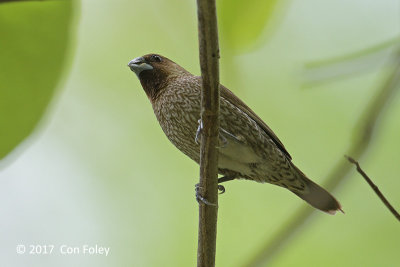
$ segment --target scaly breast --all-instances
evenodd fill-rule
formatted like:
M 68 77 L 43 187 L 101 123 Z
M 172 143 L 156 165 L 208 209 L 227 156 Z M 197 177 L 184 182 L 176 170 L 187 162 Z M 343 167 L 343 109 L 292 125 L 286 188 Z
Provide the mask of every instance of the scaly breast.
M 199 145 L 195 142 L 195 138 L 198 125 L 198 120 L 200 116 L 200 96 L 194 92 L 183 90 L 169 90 L 164 92 L 156 102 L 154 102 L 153 107 L 155 114 L 159 122 L 161 127 L 168 138 L 179 150 L 197 162 L 199 162 Z

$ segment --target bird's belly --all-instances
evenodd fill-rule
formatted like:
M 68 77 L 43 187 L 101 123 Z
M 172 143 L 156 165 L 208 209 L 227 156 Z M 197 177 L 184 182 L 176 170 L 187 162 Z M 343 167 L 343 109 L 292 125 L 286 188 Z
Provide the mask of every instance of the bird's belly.
M 247 175 L 251 173 L 250 165 L 256 163 L 260 163 L 262 160 L 254 151 L 248 144 L 236 141 L 232 139 L 228 139 L 226 145 L 219 148 L 219 158 L 218 167 L 221 169 L 226 169 Z
M 218 168 L 231 171 L 245 175 L 247 175 L 251 173 L 251 168 L 250 170 L 249 164 L 243 163 L 231 158 L 231 157 L 228 156 L 220 153 L 219 155 L 218 164 Z

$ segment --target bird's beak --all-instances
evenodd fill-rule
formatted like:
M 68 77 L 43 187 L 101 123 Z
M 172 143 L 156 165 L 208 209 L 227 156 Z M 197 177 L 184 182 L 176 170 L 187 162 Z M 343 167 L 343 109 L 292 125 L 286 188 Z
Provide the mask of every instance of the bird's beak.
M 154 68 L 149 64 L 147 63 L 143 57 L 139 57 L 132 60 L 128 63 L 128 67 L 139 77 L 139 75 L 142 71 L 146 70 L 150 70 Z

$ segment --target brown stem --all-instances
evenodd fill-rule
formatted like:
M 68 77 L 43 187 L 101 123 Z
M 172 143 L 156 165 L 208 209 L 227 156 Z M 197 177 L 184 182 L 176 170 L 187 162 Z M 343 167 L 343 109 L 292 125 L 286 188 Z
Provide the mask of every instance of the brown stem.
M 400 84 L 400 51 L 396 51 L 395 57 L 397 62 L 392 72 L 377 94 L 368 105 L 365 110 L 354 130 L 354 141 L 348 149 L 347 154 L 360 158 L 365 155 L 371 143 L 372 135 L 376 128 L 378 118 L 382 116 L 385 106 L 393 96 Z M 275 256 L 283 248 L 283 244 L 295 235 L 303 224 L 312 214 L 314 210 L 307 207 L 303 207 L 298 210 L 276 234 L 266 244 L 262 246 L 261 250 L 247 263 L 243 266 L 263 266 Z M 324 187 L 330 191 L 334 191 L 342 181 L 351 171 L 351 166 L 346 161 L 340 160 L 336 164 L 327 177 L 326 182 Z M 307 226 L 311 225 L 310 221 Z
M 216 243 L 218 200 L 218 185 L 217 181 L 218 163 L 218 153 L 217 149 L 219 132 L 219 58 L 218 35 L 216 9 L 215 0 L 197 0 L 198 27 L 200 63 L 202 78 L 201 107 L 201 118 L 202 122 L 201 137 L 200 160 L 200 174 L 199 193 L 210 203 L 216 204 L 214 205 L 209 205 L 199 201 L 199 220 L 198 241 L 197 266 L 215 266 Z
M 363 171 L 358 162 L 351 157 L 347 156 L 345 156 L 349 161 L 355 165 L 357 170 L 370 186 L 378 196 L 385 205 L 398 220 L 400 221 L 400 215 L 394 208 L 382 193 L 379 189 L 372 181 L 364 171 Z

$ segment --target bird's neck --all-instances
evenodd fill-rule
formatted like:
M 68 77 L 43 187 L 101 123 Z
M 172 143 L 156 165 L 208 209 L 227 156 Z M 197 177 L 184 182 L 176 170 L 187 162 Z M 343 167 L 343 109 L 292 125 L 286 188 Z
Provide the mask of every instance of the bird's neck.
M 143 88 L 145 92 L 148 97 L 152 102 L 157 99 L 157 98 L 162 90 L 166 85 L 168 80 L 168 78 L 166 75 L 162 75 L 162 73 L 154 74 L 150 75 L 146 75 L 146 73 L 142 73 L 145 75 L 140 75 L 140 81 Z
M 162 72 L 148 73 L 142 72 L 139 77 L 141 83 L 144 90 L 151 102 L 156 101 L 159 96 L 164 90 L 166 86 L 174 81 L 174 80 L 179 79 L 183 76 L 192 75 L 184 70 L 174 72 L 170 73 Z

